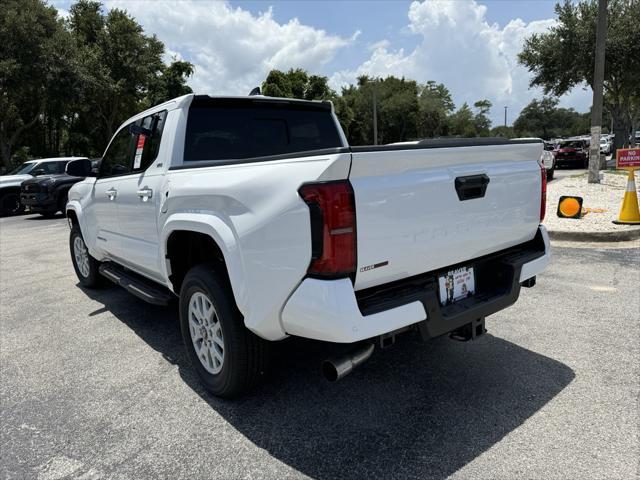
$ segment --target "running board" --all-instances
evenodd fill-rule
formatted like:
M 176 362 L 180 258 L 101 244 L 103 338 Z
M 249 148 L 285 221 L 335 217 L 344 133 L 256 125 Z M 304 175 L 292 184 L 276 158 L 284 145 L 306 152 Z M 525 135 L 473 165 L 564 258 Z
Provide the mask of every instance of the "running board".
M 100 274 L 114 283 L 122 287 L 140 299 L 154 305 L 166 306 L 175 297 L 172 293 L 141 276 L 112 263 L 102 263 L 99 268 Z

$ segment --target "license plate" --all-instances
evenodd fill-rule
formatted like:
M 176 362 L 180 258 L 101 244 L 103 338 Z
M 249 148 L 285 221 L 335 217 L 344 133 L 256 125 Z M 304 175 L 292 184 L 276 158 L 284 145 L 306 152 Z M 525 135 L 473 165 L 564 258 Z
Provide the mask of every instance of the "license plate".
M 474 271 L 472 267 L 463 267 L 458 269 L 452 270 L 443 275 L 439 276 L 439 295 L 441 305 L 447 305 L 468 297 L 474 294 L 475 290 L 475 284 Z

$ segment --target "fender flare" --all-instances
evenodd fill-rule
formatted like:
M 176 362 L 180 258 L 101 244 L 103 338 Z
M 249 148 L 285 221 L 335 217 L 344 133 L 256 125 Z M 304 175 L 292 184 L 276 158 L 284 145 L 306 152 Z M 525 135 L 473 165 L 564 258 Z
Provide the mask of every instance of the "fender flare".
M 203 234 L 211 237 L 221 251 L 223 255 L 236 304 L 241 312 L 246 318 L 249 312 L 248 294 L 243 281 L 245 270 L 238 240 L 235 230 L 221 218 L 211 213 L 176 213 L 169 216 L 162 229 L 160 237 L 160 257 L 163 261 L 161 266 L 167 284 L 173 288 L 169 279 L 169 265 L 166 257 L 168 240 L 171 234 L 176 231 L 190 231 Z
M 52 193 L 55 197 L 56 204 L 59 200 L 61 195 L 66 193 L 67 195 L 73 184 L 69 185 L 70 184 L 62 184 L 64 185 L 59 185 L 54 187 Z
M 84 238 L 86 238 L 85 233 L 86 232 L 83 211 L 81 204 L 78 200 L 69 200 L 66 207 L 65 215 L 68 217 L 68 212 L 73 211 L 76 217 L 82 234 Z M 91 250 L 91 246 L 87 244 L 87 247 L 92 255 L 94 255 Z

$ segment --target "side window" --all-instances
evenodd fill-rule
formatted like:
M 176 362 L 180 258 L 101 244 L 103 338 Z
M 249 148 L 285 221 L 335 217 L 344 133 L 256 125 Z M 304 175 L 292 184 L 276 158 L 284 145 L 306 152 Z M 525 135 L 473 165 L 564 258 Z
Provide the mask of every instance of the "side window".
M 136 136 L 136 149 L 133 166 L 134 171 L 144 171 L 154 162 L 157 157 L 167 114 L 167 111 L 162 111 L 144 118 L 139 122 L 139 126 L 148 131 L 148 135 L 141 133 Z
M 102 159 L 100 166 L 100 177 L 106 177 L 126 174 L 131 172 L 133 151 L 132 150 L 133 145 L 132 142 L 134 136 L 130 133 L 128 124 L 120 130 L 116 135 Z
M 36 167 L 36 169 L 40 169 L 44 170 L 45 174 L 50 175 L 55 174 L 64 173 L 64 169 L 67 162 L 43 162 Z
M 56 172 L 57 174 L 61 174 L 65 173 L 65 170 L 67 162 L 65 161 L 59 161 L 61 162 L 56 162 Z

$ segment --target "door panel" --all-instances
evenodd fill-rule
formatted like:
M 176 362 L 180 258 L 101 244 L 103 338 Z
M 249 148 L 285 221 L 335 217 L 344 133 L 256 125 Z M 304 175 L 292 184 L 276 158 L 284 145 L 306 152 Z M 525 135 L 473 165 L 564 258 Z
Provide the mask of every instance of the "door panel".
M 167 115 L 167 111 L 160 111 L 135 122 L 135 134 L 133 143 L 135 147 L 133 160 L 130 166 L 132 174 L 124 177 L 119 181 L 118 204 L 118 232 L 121 263 L 152 278 L 161 279 L 158 243 L 159 236 L 157 222 L 159 205 L 164 191 L 161 191 L 165 177 L 162 170 L 158 170 L 156 160 L 158 156 L 164 123 Z
M 86 225 L 88 229 L 88 239 L 96 239 L 93 245 L 97 253 L 111 257 L 118 255 L 119 250 L 118 227 L 118 213 L 117 209 L 118 193 L 118 178 L 107 178 L 105 179 L 98 179 L 93 185 L 91 201 L 86 205 L 84 214 L 86 219 Z
M 130 176 L 122 179 L 119 186 L 118 210 L 119 232 L 119 239 L 123 261 L 126 265 L 154 278 L 160 278 L 160 269 L 158 251 L 158 240 L 159 236 L 157 223 L 159 203 L 163 192 L 161 191 L 164 174 L 150 174 L 144 172 L 138 175 Z

